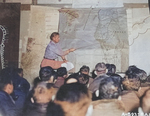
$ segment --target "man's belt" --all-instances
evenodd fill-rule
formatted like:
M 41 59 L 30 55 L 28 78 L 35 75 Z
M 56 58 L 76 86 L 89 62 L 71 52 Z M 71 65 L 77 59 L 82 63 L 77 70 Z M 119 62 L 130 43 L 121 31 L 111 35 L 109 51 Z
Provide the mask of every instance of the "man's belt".
M 52 60 L 56 60 L 54 59 L 49 59 L 44 57 L 44 59 Z

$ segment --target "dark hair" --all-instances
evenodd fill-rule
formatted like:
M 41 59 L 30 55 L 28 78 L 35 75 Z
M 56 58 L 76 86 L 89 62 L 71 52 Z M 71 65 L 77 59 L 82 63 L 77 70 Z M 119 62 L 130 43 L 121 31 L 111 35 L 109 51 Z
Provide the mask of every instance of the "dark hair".
M 93 70 L 92 73 L 92 78 L 94 79 L 98 76 L 95 74 L 95 70 Z
M 61 106 L 57 104 L 56 104 L 53 102 L 49 102 L 47 109 L 47 111 L 46 116 L 65 116 L 65 114 Z
M 77 80 L 77 84 L 78 82 L 79 84 L 78 73 L 74 73 L 70 75 L 65 79 L 64 84 L 67 84 L 67 81 L 72 78 Z
M 84 65 L 80 68 L 79 72 L 81 73 L 82 71 L 87 72 L 91 71 L 90 70 L 90 68 L 88 66 Z
M 24 72 L 23 71 L 23 69 L 22 68 L 18 68 L 14 70 L 18 73 Z
M 6 69 L 2 69 L 0 73 L 0 90 L 4 90 L 5 86 L 8 84 L 12 84 L 13 73 L 12 73 L 10 68 L 4 68 Z
M 33 82 L 33 86 L 37 86 L 38 82 L 39 83 L 43 81 L 39 78 L 41 77 L 38 77 L 34 78 Z
M 80 73 L 78 76 L 79 82 L 87 86 L 88 85 L 90 76 L 89 75 Z
M 49 66 L 45 66 L 47 67 L 42 67 L 39 72 L 39 76 L 42 81 L 48 81 L 51 77 L 53 73 L 53 69 Z
M 118 98 L 119 94 L 120 96 L 121 90 L 120 83 L 114 78 L 108 77 L 106 78 L 104 78 L 101 82 L 99 86 L 99 99 L 109 99 Z
M 50 37 L 51 40 L 53 40 L 53 37 L 57 36 L 55 35 L 59 35 L 59 33 L 57 32 L 53 32 Z
M 88 91 L 87 87 L 80 83 L 69 83 L 71 84 L 66 84 L 61 86 L 58 91 L 56 95 L 56 100 L 62 101 L 66 101 L 72 103 L 79 102 L 79 101 L 83 95 L 85 95 L 89 97 Z
M 146 81 L 147 77 L 147 73 L 143 70 L 136 67 L 137 66 L 131 65 L 133 66 L 129 66 L 127 71 L 125 72 L 126 76 L 130 79 L 136 78 L 140 79 L 141 82 Z
M 122 77 L 120 75 L 116 74 L 112 74 L 110 77 L 114 79 L 114 81 L 118 81 L 116 83 L 119 85 L 123 84 L 122 83 Z
M 107 62 L 106 67 L 108 70 L 107 75 L 115 74 L 116 70 L 116 66 L 113 64 L 108 64 Z
M 106 66 L 104 62 L 100 63 L 97 63 L 95 67 L 95 71 L 102 71 L 106 70 Z
M 42 94 L 41 93 L 44 88 L 47 89 L 52 89 L 50 88 L 54 87 L 54 83 L 50 83 L 41 82 L 37 83 L 37 85 L 33 87 L 32 94 L 33 98 L 36 103 L 37 100 L 35 95 L 35 97 L 33 96 L 35 93 L 35 89 L 38 88 L 42 88 L 39 92 L 38 94 Z
M 64 77 L 62 76 L 67 75 L 67 69 L 65 67 L 61 67 L 57 69 L 57 76 L 59 76 Z

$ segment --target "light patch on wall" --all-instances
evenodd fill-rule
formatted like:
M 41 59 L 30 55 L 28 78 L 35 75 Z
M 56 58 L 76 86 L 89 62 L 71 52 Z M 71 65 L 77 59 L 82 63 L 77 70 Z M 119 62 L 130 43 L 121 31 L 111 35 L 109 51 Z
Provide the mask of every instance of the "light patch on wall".
M 148 3 L 148 0 L 123 0 L 124 3 Z
M 72 4 L 72 0 L 37 0 L 37 3 L 40 4 Z
M 28 4 L 32 4 L 32 0 L 6 0 L 6 3 L 15 3 Z
M 121 0 L 73 0 L 73 3 L 72 7 L 75 8 L 99 8 L 108 7 L 106 8 L 112 7 L 110 8 L 115 7 L 123 7 L 123 1 Z

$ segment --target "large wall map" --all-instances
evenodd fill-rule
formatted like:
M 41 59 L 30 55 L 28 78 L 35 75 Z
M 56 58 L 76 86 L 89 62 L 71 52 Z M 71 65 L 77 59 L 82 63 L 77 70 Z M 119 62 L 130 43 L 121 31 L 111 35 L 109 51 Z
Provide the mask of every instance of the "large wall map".
M 117 71 L 125 71 L 128 66 L 128 53 L 129 55 L 127 25 L 126 10 L 123 8 L 115 8 L 109 9 L 111 8 L 107 9 L 64 9 L 60 10 L 60 16 L 59 29 L 61 40 L 61 44 L 63 49 L 67 49 L 72 47 L 78 49 L 73 53 L 69 55 L 68 56 L 68 60 L 72 61 L 75 65 L 76 69 L 74 70 L 78 70 L 81 66 L 85 64 L 90 66 L 92 68 L 94 67 L 96 63 L 101 62 L 109 63 L 113 63 L 118 66 L 117 67 Z

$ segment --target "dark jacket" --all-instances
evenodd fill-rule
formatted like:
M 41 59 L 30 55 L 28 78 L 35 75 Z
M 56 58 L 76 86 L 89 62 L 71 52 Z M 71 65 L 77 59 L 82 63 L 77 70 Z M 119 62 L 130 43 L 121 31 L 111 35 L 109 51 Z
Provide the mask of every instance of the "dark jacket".
M 24 103 L 29 92 L 30 86 L 29 82 L 24 78 L 19 76 L 19 75 L 16 74 L 13 78 L 13 82 L 14 88 L 13 99 L 15 97 L 16 98 L 15 103 L 17 108 L 21 110 L 22 110 Z
M 0 91 L 0 109 L 2 109 L 2 112 L 1 110 L 0 114 L 2 114 L 2 116 L 18 116 L 19 111 L 18 110 L 15 105 L 14 101 L 12 100 L 11 96 L 4 91 Z

